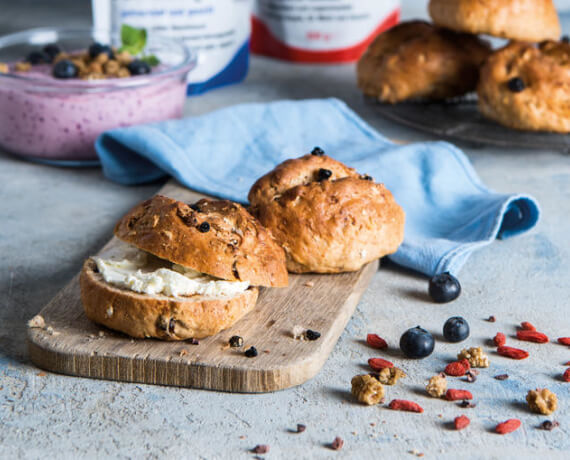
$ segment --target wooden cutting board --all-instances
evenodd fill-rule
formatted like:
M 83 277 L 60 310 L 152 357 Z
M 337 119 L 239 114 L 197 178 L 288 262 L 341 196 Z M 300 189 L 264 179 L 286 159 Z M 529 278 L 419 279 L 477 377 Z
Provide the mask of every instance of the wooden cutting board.
M 289 287 L 278 289 L 262 289 L 255 309 L 230 328 L 195 345 L 185 342 L 166 342 L 150 339 L 133 339 L 90 322 L 84 314 L 80 299 L 78 275 L 51 300 L 40 313 L 46 323 L 44 328 L 28 328 L 30 358 L 37 366 L 53 372 L 85 377 L 236 392 L 256 393 L 274 391 L 301 384 L 316 375 L 327 359 L 378 267 L 378 262 L 372 262 L 358 272 L 335 275 L 291 275 Z M 170 182 L 159 193 L 188 202 L 193 202 L 203 196 Z M 317 331 L 323 335 L 316 341 L 303 341 L 294 339 L 292 329 L 296 326 Z M 228 339 L 235 334 L 244 338 L 244 347 L 240 349 L 228 348 Z M 256 358 L 247 358 L 242 351 L 254 345 L 260 353 Z M 117 240 L 113 238 L 105 247 L 115 244 Z

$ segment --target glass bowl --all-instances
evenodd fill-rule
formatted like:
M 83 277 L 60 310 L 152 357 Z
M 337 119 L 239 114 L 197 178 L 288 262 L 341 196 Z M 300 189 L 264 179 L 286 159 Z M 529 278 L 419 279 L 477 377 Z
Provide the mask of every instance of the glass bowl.
M 181 117 L 186 97 L 186 77 L 196 64 L 195 56 L 180 42 L 164 37 L 150 36 L 144 52 L 156 55 L 161 63 L 147 75 L 99 80 L 66 79 L 56 79 L 46 70 L 48 66 L 33 66 L 29 72 L 0 73 L 0 149 L 32 160 L 63 165 L 88 165 L 98 163 L 93 141 L 104 131 L 115 128 L 154 122 Z M 10 64 L 24 60 L 30 51 L 37 50 L 50 43 L 55 43 L 65 52 L 72 53 L 84 51 L 95 41 L 120 47 L 118 38 L 105 31 L 85 29 L 75 30 L 60 28 L 39 28 L 0 37 L 0 62 Z

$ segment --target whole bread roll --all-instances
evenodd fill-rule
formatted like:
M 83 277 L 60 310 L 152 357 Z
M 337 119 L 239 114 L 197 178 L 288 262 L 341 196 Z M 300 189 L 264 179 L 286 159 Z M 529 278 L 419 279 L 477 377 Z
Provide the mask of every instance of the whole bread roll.
M 439 26 L 444 27 L 460 32 L 475 34 L 485 34 L 515 40 L 537 42 L 550 39 L 555 40 L 559 39 L 561 31 L 558 15 L 553 0 L 431 0 L 429 4 L 429 13 L 434 23 Z
M 369 262 L 396 251 L 403 239 L 404 229 L 404 212 L 384 185 L 373 182 L 371 177 L 359 175 L 356 171 L 325 155 L 319 152 L 284 162 L 256 182 L 249 193 L 252 213 L 257 216 L 262 224 L 269 229 L 286 253 L 288 271 L 296 273 L 312 272 L 321 273 L 338 273 L 358 270 Z

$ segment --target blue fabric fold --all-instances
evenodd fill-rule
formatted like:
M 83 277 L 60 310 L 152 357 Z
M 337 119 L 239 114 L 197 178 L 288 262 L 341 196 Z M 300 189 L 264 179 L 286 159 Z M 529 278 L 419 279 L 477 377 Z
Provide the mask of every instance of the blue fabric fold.
M 405 240 L 397 252 L 389 257 L 396 263 L 429 275 L 446 271 L 457 273 L 473 251 L 491 243 L 496 239 L 512 237 L 531 229 L 539 220 L 539 206 L 531 196 L 520 194 L 499 194 L 487 188 L 478 177 L 466 156 L 457 148 L 447 142 L 427 142 L 404 145 L 395 144 L 370 127 L 342 102 L 336 99 L 321 99 L 246 104 L 229 107 L 196 117 L 117 129 L 102 134 L 96 141 L 96 149 L 106 177 L 121 184 L 132 185 L 153 181 L 165 176 L 172 176 L 185 186 L 203 193 L 245 203 L 249 189 L 255 180 L 286 159 L 300 156 L 318 145 L 329 155 L 384 183 L 406 212 Z

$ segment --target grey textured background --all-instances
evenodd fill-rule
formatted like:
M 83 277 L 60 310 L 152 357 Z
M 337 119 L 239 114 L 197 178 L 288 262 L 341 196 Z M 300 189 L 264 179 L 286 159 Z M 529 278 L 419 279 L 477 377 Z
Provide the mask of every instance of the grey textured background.
M 250 458 L 249 449 L 262 442 L 272 446 L 267 458 L 342 458 L 411 457 L 410 451 L 424 452 L 427 458 L 537 458 L 563 458 L 570 447 L 568 406 L 569 386 L 559 380 L 570 357 L 567 346 L 524 344 L 532 358 L 519 362 L 497 357 L 487 343 L 499 329 L 511 337 L 519 321 L 531 321 L 554 338 L 570 334 L 569 310 L 570 246 L 568 242 L 570 206 L 570 157 L 554 152 L 465 148 L 476 169 L 488 186 L 502 192 L 532 193 L 542 205 L 543 219 L 535 230 L 521 237 L 496 243 L 473 256 L 461 273 L 464 295 L 451 305 L 434 305 L 426 300 L 426 279 L 392 266 L 380 269 L 320 375 L 300 387 L 272 394 L 242 395 L 91 380 L 50 374 L 43 376 L 27 359 L 24 324 L 78 271 L 84 258 L 96 251 L 108 239 L 115 221 L 138 201 L 154 193 L 161 184 L 127 188 L 106 181 L 98 169 L 71 170 L 35 165 L 0 152 L 0 458 Z M 381 132 L 396 139 L 423 140 L 429 137 L 382 120 L 364 104 L 355 86 L 353 66 L 322 66 L 294 65 L 254 57 L 247 82 L 189 99 L 185 110 L 189 116 L 244 101 L 333 96 L 341 98 Z M 475 409 L 459 409 L 452 403 L 427 398 L 423 390 L 426 379 L 443 368 L 461 346 L 438 342 L 436 352 L 426 360 L 409 362 L 395 351 L 399 336 L 407 328 L 419 324 L 437 333 L 448 316 L 461 314 L 471 323 L 472 334 L 466 344 L 483 345 L 489 352 L 492 365 L 472 384 L 453 379 L 451 387 L 471 389 L 478 405 Z M 363 371 L 367 359 L 375 354 L 361 343 L 367 332 L 378 332 L 394 347 L 385 354 L 410 375 L 399 385 L 387 388 L 388 398 L 414 399 L 425 407 L 424 415 L 396 413 L 381 407 L 364 407 L 354 404 L 349 394 L 351 376 Z M 0 33 L 49 24 L 89 25 L 89 4 L 85 1 L 0 1 Z M 529 413 L 523 400 L 528 389 L 545 386 L 558 394 L 561 405 L 554 417 L 562 427 L 550 433 L 536 428 L 546 418 Z M 513 417 L 521 418 L 524 427 L 505 438 L 490 432 L 497 422 Z M 473 424 L 463 432 L 450 431 L 449 424 L 460 413 L 468 414 Z M 407 17 L 422 14 L 422 2 L 406 2 L 404 12 Z M 325 447 L 338 435 L 345 439 L 345 449 L 335 453 Z M 299 423 L 306 423 L 307 431 L 300 435 L 289 433 Z M 507 372 L 512 378 L 498 382 L 491 376 Z M 498 319 L 494 324 L 482 320 L 493 313 Z

